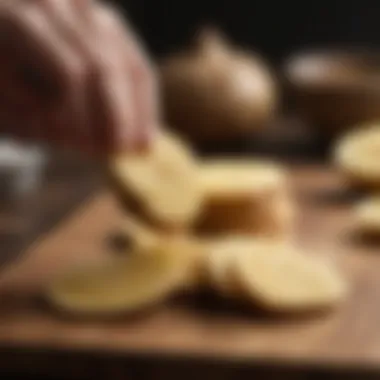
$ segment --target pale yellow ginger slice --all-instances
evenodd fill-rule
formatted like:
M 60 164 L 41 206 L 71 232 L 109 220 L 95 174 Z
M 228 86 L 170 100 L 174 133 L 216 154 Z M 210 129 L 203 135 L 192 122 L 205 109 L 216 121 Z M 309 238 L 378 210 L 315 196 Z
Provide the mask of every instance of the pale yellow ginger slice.
M 223 295 L 229 296 L 234 293 L 234 285 L 231 279 L 230 270 L 232 261 L 236 252 L 236 244 L 232 244 L 229 242 L 220 242 L 213 247 L 209 247 L 208 253 L 204 256 L 205 280 L 210 287 Z
M 267 254 L 278 254 L 282 249 L 286 249 L 287 245 L 282 240 L 278 240 L 244 236 L 231 236 L 212 240 L 205 243 L 204 270 L 206 283 L 222 295 L 231 296 L 239 296 L 240 291 L 235 276 L 235 261 L 238 260 L 240 255 L 253 255 L 258 251 L 266 250 Z
M 333 154 L 333 158 L 336 164 L 345 175 L 349 182 L 355 185 L 380 188 L 380 125 L 375 124 L 361 127 L 350 132 L 340 139 L 336 145 Z
M 129 257 L 118 258 L 112 260 L 106 264 L 77 269 L 58 278 L 52 283 L 47 292 L 49 301 L 60 309 L 73 314 L 96 315 L 105 315 L 136 312 L 154 305 L 164 300 L 182 287 L 184 282 L 187 278 L 190 263 L 189 258 L 184 252 L 178 251 L 176 246 L 169 244 L 165 245 L 161 244 L 144 251 L 132 252 Z
M 283 185 L 286 178 L 286 174 L 283 168 L 275 163 L 258 159 L 242 159 L 219 158 L 206 161 L 202 164 L 200 175 L 200 179 L 202 186 L 207 198 L 212 200 L 219 199 L 250 197 L 252 193 L 260 195 L 264 192 L 273 190 Z
M 118 155 L 111 160 L 111 175 L 118 193 L 128 207 L 144 216 L 148 220 L 157 226 L 172 229 L 178 229 L 185 228 L 192 223 L 200 211 L 203 197 L 198 178 L 198 167 L 195 157 L 188 146 L 177 138 L 166 133 L 162 133 L 153 143 L 152 147 L 147 151 L 139 153 Z
M 201 263 L 205 254 L 205 244 L 195 237 L 184 233 L 185 234 L 158 231 L 151 228 L 136 218 L 135 216 L 127 215 L 120 228 L 120 232 L 131 242 L 132 246 L 138 250 L 136 251 L 144 252 L 154 249 L 158 246 L 167 246 L 169 245 L 180 254 L 189 256 L 188 272 L 183 286 L 189 290 L 195 290 L 200 284 L 201 269 L 200 268 Z
M 197 223 L 197 229 L 200 233 L 211 234 L 248 234 L 277 237 L 290 235 L 294 224 L 295 208 L 289 192 L 286 171 L 277 164 L 257 159 L 216 159 L 204 163 L 200 170 L 200 180 L 204 195 L 204 209 Z
M 380 237 L 380 195 L 376 195 L 365 199 L 357 204 L 353 209 L 353 224 L 355 231 L 365 236 Z
M 267 245 L 262 245 L 260 249 L 255 249 L 254 254 L 237 254 L 233 269 L 233 276 L 239 288 L 243 298 L 268 311 L 277 312 L 296 312 L 315 311 L 331 307 L 342 301 L 347 293 L 346 283 L 331 262 L 304 254 L 288 246 L 278 246 L 269 251 Z

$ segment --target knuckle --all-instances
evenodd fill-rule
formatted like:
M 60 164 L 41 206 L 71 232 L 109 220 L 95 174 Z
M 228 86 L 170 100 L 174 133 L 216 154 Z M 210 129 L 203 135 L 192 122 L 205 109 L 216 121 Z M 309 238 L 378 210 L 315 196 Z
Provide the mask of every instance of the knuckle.
M 101 8 L 100 9 L 99 14 L 101 18 L 106 25 L 114 25 L 122 22 L 121 12 L 115 5 L 111 4 L 103 4 Z
M 101 58 L 94 61 L 93 60 L 92 67 L 92 75 L 96 80 L 101 81 L 105 80 L 109 75 L 109 73 L 113 71 L 112 64 L 113 63 L 109 60 Z
M 120 72 L 122 68 L 121 64 L 121 60 L 116 57 L 105 54 L 98 54 L 96 59 L 92 60 L 92 73 L 95 78 L 99 80 L 105 80 L 111 76 L 114 76 L 115 74 Z
M 61 72 L 62 78 L 64 85 L 71 88 L 80 86 L 86 78 L 86 66 L 83 60 L 78 57 L 71 56 L 66 58 L 64 62 L 62 62 Z
M 114 8 L 109 5 L 102 5 L 102 6 L 98 8 L 96 14 L 96 22 L 98 27 L 105 31 L 114 31 L 120 24 L 120 17 L 114 9 Z

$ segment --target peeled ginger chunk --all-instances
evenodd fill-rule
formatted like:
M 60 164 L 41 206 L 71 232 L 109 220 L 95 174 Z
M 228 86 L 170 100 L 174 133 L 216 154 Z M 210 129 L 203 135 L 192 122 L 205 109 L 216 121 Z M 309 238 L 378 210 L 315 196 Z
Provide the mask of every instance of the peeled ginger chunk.
M 151 247 L 149 251 L 133 252 L 130 257 L 112 260 L 106 264 L 79 269 L 66 274 L 56 280 L 50 287 L 47 295 L 52 304 L 72 314 L 99 315 L 105 315 L 119 313 L 135 312 L 158 303 L 169 296 L 181 286 L 186 277 L 189 263 L 187 256 L 176 250 L 174 245 L 167 244 L 167 246 L 161 245 L 154 249 Z
M 299 312 L 324 309 L 333 306 L 344 299 L 347 290 L 346 284 L 332 264 L 317 258 L 303 254 L 294 249 L 284 248 L 268 250 L 264 244 L 250 254 L 240 254 L 236 256 L 234 268 L 234 277 L 244 298 L 249 300 L 265 310 L 276 312 Z
M 375 187 L 380 187 L 380 125 L 372 125 L 350 132 L 339 141 L 336 146 L 334 152 L 334 159 L 337 165 L 352 183 L 356 185 Z
M 200 180 L 204 195 L 204 209 L 197 223 L 198 232 L 209 234 L 236 234 L 243 233 L 276 236 L 289 234 L 293 225 L 294 207 L 288 191 L 287 180 L 285 171 L 274 163 L 258 160 L 232 160 L 221 159 L 205 162 L 200 169 Z
M 149 220 L 162 227 L 177 228 L 187 227 L 199 214 L 202 197 L 198 179 L 198 172 L 195 158 L 189 148 L 181 141 L 169 134 L 163 133 L 155 141 L 149 152 L 119 155 L 112 160 L 111 167 L 112 175 L 116 182 L 119 193 L 127 205 L 138 210 Z

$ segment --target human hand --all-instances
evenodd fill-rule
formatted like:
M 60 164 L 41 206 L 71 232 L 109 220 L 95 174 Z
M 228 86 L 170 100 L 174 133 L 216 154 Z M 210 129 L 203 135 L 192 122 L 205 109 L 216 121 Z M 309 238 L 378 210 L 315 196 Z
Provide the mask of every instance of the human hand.
M 156 85 L 154 71 L 137 38 L 114 8 L 94 0 L 0 0 L 0 85 L 2 90 L 0 94 L 0 131 L 25 140 L 38 141 L 60 147 L 66 147 L 97 154 L 111 153 L 116 150 L 135 149 L 145 146 L 154 134 L 158 119 Z

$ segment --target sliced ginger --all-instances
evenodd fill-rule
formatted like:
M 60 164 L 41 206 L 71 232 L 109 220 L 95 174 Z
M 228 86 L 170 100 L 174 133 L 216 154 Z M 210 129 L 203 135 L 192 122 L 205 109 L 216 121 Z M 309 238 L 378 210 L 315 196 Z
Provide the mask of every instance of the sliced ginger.
M 156 225 L 171 229 L 183 228 L 188 226 L 196 217 L 200 211 L 202 200 L 202 193 L 199 184 L 196 160 L 189 148 L 178 139 L 166 133 L 162 133 L 156 140 L 149 151 L 136 154 L 130 154 L 120 155 L 114 158 L 111 163 L 111 174 L 124 201 L 130 207 L 134 207 L 145 217 Z
M 235 198 L 249 197 L 253 194 L 261 195 L 264 191 L 271 191 L 282 185 L 285 179 L 285 174 L 282 168 L 273 163 L 259 160 L 235 159 L 216 159 L 205 161 L 201 168 L 200 177 L 203 189 L 207 198 L 212 200 L 219 199 L 224 200 L 228 198 L 237 199 Z
M 170 241 L 177 251 L 185 253 L 190 259 L 183 288 L 195 290 L 203 284 L 221 296 L 243 300 L 256 306 L 275 312 L 295 312 L 319 309 L 334 305 L 344 298 L 346 290 L 345 283 L 333 265 L 326 261 L 299 252 L 289 241 L 285 241 L 280 237 L 276 239 L 273 238 L 243 235 L 231 235 L 224 237 L 202 238 L 191 236 L 173 237 L 155 235 L 157 240 Z M 148 246 L 143 242 L 142 246 Z
M 121 232 L 132 242 L 132 246 L 139 250 L 147 251 L 158 246 L 166 246 L 170 245 L 172 249 L 177 251 L 189 258 L 189 263 L 184 287 L 190 290 L 197 288 L 200 282 L 201 270 L 200 268 L 201 262 L 205 254 L 206 247 L 200 240 L 185 233 L 186 234 L 173 233 L 154 230 L 139 220 L 135 216 L 129 215 L 125 219 L 121 227 Z
M 236 253 L 234 247 L 237 244 L 229 244 L 229 242 L 221 242 L 209 246 L 209 250 L 207 254 L 204 258 L 204 266 L 205 282 L 212 288 L 223 295 L 229 296 L 234 293 L 234 285 L 231 280 L 230 271 L 231 263 Z
M 299 312 L 320 309 L 334 305 L 343 299 L 347 291 L 345 282 L 332 264 L 319 258 L 309 256 L 298 251 L 294 246 L 279 239 L 257 238 L 244 236 L 233 236 L 211 242 L 207 245 L 207 254 L 204 258 L 204 268 L 206 283 L 220 295 L 236 299 L 271 312 Z
M 338 166 L 352 183 L 356 185 L 379 188 L 380 186 L 380 125 L 374 125 L 372 126 L 364 127 L 349 133 L 340 140 L 337 144 L 334 151 L 334 160 Z
M 197 228 L 201 233 L 212 234 L 238 234 L 245 233 L 257 235 L 276 236 L 289 234 L 293 225 L 294 208 L 288 192 L 286 174 L 282 168 L 272 163 L 258 160 L 220 159 L 203 163 L 200 169 L 200 179 L 204 194 L 204 210 L 198 221 Z
M 366 199 L 360 202 L 354 207 L 353 214 L 353 219 L 355 230 L 361 234 L 365 236 L 380 237 L 380 195 L 376 195 Z
M 206 283 L 220 293 L 227 296 L 238 295 L 236 280 L 233 275 L 233 271 L 234 263 L 239 255 L 246 255 L 253 254 L 264 245 L 269 250 L 277 249 L 277 243 L 282 247 L 282 243 L 273 240 L 244 236 L 230 236 L 225 238 L 217 239 L 207 242 L 206 249 L 207 254 L 204 258 L 204 270 Z
M 129 257 L 114 259 L 105 265 L 88 267 L 74 270 L 57 279 L 48 290 L 48 299 L 59 308 L 73 314 L 100 315 L 135 312 L 156 304 L 164 300 L 174 292 L 179 290 L 187 279 L 190 261 L 185 252 L 177 250 L 177 246 L 168 243 L 157 245 L 146 250 L 133 252 Z
M 249 254 L 243 252 L 237 255 L 232 268 L 232 275 L 244 299 L 249 300 L 258 306 L 269 311 L 278 312 L 299 312 L 324 309 L 333 306 L 343 300 L 347 292 L 346 284 L 332 264 L 317 258 L 303 254 L 288 246 L 282 246 L 277 245 L 270 249 L 270 244 L 262 244 Z
M 104 315 L 139 311 L 162 301 L 174 293 L 198 289 L 200 285 L 206 283 L 218 294 L 247 302 L 273 312 L 298 312 L 319 309 L 334 305 L 343 299 L 346 293 L 345 283 L 332 265 L 321 260 L 300 253 L 291 246 L 280 239 L 257 238 L 244 236 L 232 236 L 222 239 L 198 240 L 194 238 L 157 238 L 154 244 L 136 246 L 135 250 L 129 257 L 119 258 L 100 267 L 92 267 L 71 272 L 56 280 L 49 289 L 48 294 L 50 301 L 58 307 L 73 314 L 96 315 Z

